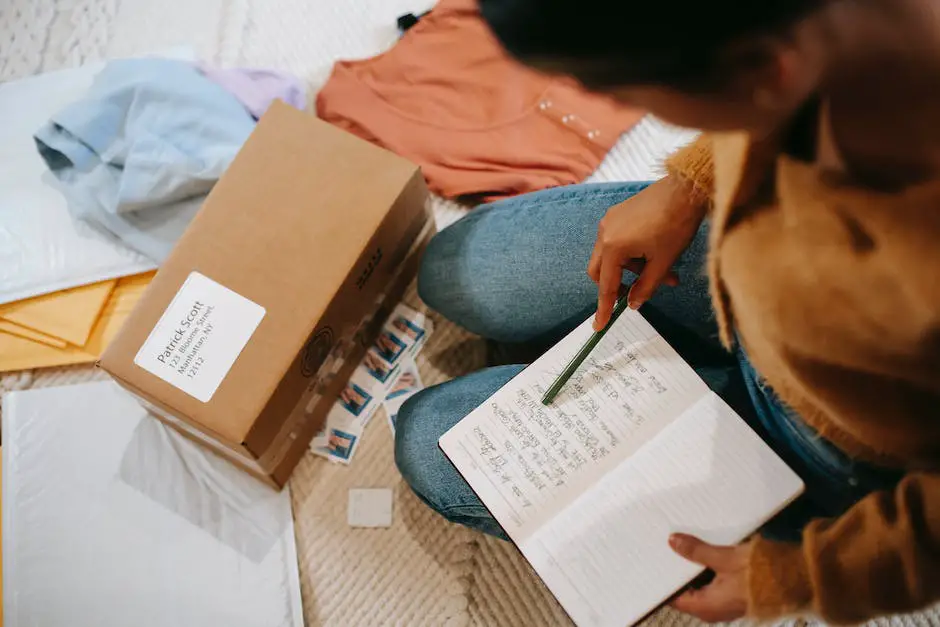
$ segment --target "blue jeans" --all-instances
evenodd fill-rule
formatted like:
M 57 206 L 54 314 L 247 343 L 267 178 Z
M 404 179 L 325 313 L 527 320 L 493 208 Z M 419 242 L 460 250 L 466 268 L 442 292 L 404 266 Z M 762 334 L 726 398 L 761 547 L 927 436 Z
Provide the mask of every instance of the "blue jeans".
M 534 193 L 481 207 L 432 239 L 419 274 L 419 293 L 426 303 L 457 324 L 491 341 L 505 355 L 525 356 L 521 363 L 535 358 L 594 312 L 598 289 L 585 273 L 599 222 L 609 208 L 641 190 L 646 184 L 619 183 L 575 186 Z M 853 461 L 803 423 L 761 379 L 742 352 L 727 353 L 719 343 L 704 269 L 707 249 L 707 222 L 674 267 L 680 278 L 679 287 L 661 287 L 640 312 L 692 366 L 708 386 L 728 402 L 804 480 L 808 491 L 764 529 L 764 534 L 780 539 L 798 539 L 801 530 L 811 518 L 837 516 L 872 490 L 892 488 L 903 474 Z M 524 365 L 506 365 L 489 368 L 428 389 L 413 397 L 398 411 L 395 459 L 404 478 L 423 501 L 450 520 L 499 537 L 505 537 L 499 525 L 437 447 L 438 438 L 522 370 Z M 625 284 L 635 277 L 625 271 Z

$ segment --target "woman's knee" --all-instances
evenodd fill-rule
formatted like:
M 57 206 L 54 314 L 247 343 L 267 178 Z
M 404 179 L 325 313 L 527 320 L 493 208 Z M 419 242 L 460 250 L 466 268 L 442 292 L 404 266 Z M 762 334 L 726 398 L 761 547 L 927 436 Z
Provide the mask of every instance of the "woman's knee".
M 608 184 L 558 188 L 521 196 L 478 208 L 433 238 L 425 254 L 418 278 L 418 293 L 427 304 L 453 322 L 474 333 L 497 341 L 518 343 L 542 336 L 582 314 L 596 300 L 596 288 L 585 273 L 596 234 L 597 224 L 609 207 L 640 189 L 638 184 Z
M 419 499 L 447 520 L 505 540 L 506 535 L 440 450 L 436 442 L 446 430 L 440 423 L 441 416 L 434 398 L 423 397 L 421 393 L 408 400 L 400 409 L 396 419 L 395 456 L 396 463 L 403 478 Z
M 417 286 L 420 298 L 429 306 L 451 320 L 456 312 L 449 305 L 458 304 L 453 297 L 455 290 L 455 281 L 459 280 L 458 270 L 460 263 L 458 243 L 463 234 L 458 223 L 434 235 L 423 256 L 419 270 Z
M 504 313 L 511 305 L 505 297 L 511 277 L 507 277 L 499 261 L 507 252 L 492 242 L 491 229 L 479 220 L 489 207 L 481 209 L 437 234 L 428 245 L 418 273 L 418 294 L 426 304 L 452 322 L 474 333 L 492 339 L 505 340 L 515 335 L 510 317 Z
M 400 472 L 405 480 L 422 500 L 441 513 L 468 511 L 474 507 L 480 507 L 478 498 L 438 447 L 440 437 L 522 370 L 523 366 L 504 366 L 484 370 L 422 391 L 413 396 L 400 408 L 395 421 L 395 460 Z
M 441 435 L 436 433 L 433 427 L 434 421 L 430 418 L 423 394 L 418 393 L 407 401 L 399 410 L 395 420 L 395 462 L 404 480 L 420 498 L 431 506 L 436 508 L 442 501 L 434 495 L 440 488 L 440 482 L 432 478 L 439 474 L 433 470 L 438 463 L 437 456 L 441 454 L 433 440 Z

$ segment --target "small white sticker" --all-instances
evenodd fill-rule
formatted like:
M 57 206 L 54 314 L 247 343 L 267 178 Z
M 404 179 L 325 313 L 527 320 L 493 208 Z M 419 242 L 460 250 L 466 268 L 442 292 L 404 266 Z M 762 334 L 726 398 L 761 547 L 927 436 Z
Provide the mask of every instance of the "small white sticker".
M 392 526 L 393 494 L 391 489 L 350 489 L 347 517 L 348 525 L 352 527 L 375 528 L 386 528 Z
M 192 271 L 135 357 L 135 364 L 202 402 L 209 402 L 265 315 L 266 309 L 197 272 Z

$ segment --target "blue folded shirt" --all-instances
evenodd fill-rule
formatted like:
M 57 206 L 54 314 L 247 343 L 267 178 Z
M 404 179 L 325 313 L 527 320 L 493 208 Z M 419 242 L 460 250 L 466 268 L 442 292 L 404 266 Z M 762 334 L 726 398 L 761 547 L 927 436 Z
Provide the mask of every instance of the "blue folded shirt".
M 86 97 L 60 112 L 34 135 L 39 152 L 60 184 L 74 216 L 106 230 L 130 246 L 159 263 L 163 261 L 198 210 L 210 189 L 234 158 L 256 123 L 237 99 L 186 62 L 153 58 L 112 61 L 97 75 Z

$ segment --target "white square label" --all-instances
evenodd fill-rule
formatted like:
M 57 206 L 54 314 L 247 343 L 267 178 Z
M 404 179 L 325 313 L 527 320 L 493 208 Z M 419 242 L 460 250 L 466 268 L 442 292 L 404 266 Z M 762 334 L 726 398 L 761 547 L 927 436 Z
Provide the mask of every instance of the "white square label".
M 352 527 L 377 528 L 388 527 L 392 526 L 393 494 L 392 489 L 350 489 L 347 517 L 348 525 Z
M 202 402 L 209 402 L 265 315 L 264 308 L 194 270 L 188 277 L 135 357 L 134 363 L 149 372 Z

